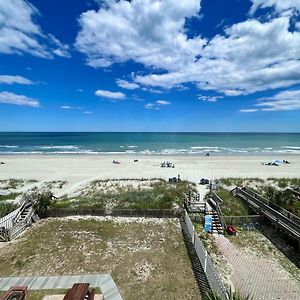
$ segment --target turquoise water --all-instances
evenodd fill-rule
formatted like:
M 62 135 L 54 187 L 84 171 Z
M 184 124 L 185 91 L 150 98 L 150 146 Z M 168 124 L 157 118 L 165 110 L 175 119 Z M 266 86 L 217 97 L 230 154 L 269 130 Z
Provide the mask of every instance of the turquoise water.
M 244 155 L 255 154 L 300 154 L 300 133 L 190 133 L 61 133 L 6 133 L 2 132 L 0 135 L 0 154 L 75 154 L 79 153 L 84 154 L 145 154 L 175 154 L 202 155 L 208 152 L 213 155 L 236 154 Z

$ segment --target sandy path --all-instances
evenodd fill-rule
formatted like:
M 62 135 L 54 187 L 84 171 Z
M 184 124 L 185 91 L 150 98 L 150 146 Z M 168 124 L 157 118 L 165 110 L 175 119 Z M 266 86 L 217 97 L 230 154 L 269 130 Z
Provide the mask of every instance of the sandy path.
M 263 257 L 254 252 L 252 253 L 246 252 L 235 246 L 224 236 L 215 236 L 216 242 L 219 249 L 226 259 L 232 268 L 231 280 L 238 291 L 245 295 L 251 295 L 254 299 L 261 300 L 271 300 L 275 299 L 282 300 L 300 300 L 300 286 L 298 281 L 290 276 L 288 272 L 275 260 Z

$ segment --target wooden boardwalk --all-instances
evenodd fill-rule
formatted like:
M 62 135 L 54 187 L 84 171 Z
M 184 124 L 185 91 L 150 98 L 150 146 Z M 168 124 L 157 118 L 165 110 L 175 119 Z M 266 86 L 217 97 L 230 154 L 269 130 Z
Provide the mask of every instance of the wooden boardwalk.
M 242 188 L 237 187 L 231 192 L 235 195 L 246 201 L 251 209 L 269 219 L 275 226 L 288 233 L 290 236 L 298 241 L 299 249 L 300 247 L 300 219 L 296 216 L 289 212 L 279 207 L 274 207 L 269 201 L 253 191 L 246 187 Z

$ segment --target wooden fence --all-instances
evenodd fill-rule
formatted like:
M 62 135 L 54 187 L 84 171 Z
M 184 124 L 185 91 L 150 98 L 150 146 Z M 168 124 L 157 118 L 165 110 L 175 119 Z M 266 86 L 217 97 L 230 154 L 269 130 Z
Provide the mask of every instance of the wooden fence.
M 260 215 L 249 215 L 245 216 L 223 216 L 224 221 L 229 225 L 233 225 L 238 226 L 246 224 L 246 225 L 260 223 L 264 220 L 263 219 Z
M 48 210 L 47 217 L 60 217 L 81 215 L 86 216 L 84 215 L 97 216 L 113 216 L 136 217 L 142 217 L 165 218 L 172 218 L 181 216 L 181 211 L 177 210 L 163 209 L 149 209 L 145 210 L 135 209 L 114 209 L 109 211 L 102 209 L 80 209 L 58 208 L 53 208 Z

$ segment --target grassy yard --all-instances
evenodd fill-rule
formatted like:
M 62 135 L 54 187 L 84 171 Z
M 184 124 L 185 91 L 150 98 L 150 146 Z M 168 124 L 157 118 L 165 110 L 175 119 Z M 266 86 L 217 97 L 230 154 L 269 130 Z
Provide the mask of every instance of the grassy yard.
M 178 219 L 138 219 L 120 218 L 112 219 L 97 218 L 91 219 L 75 218 L 66 218 L 62 219 L 47 219 L 34 226 L 13 243 L 0 248 L 0 276 L 11 276 L 24 275 L 28 276 L 100 273 L 111 273 L 124 299 L 199 299 L 200 295 L 192 271 L 188 255 L 182 238 Z

